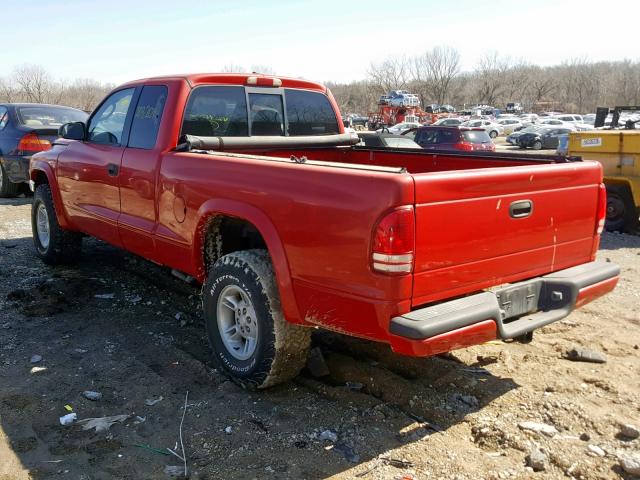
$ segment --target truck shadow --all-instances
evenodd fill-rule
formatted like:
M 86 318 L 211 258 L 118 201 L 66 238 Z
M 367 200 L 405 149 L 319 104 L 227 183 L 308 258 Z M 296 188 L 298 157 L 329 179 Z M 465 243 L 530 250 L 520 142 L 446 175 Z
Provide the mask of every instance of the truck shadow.
M 66 471 L 74 479 L 89 471 L 96 478 L 162 478 L 165 466 L 181 464 L 175 457 L 165 455 L 166 448 L 174 448 L 187 392 L 188 399 L 183 432 L 189 468 L 200 478 L 326 478 L 339 473 L 371 479 L 367 471 L 383 464 L 402 472 L 413 465 L 393 452 L 402 445 L 429 442 L 430 437 L 468 421 L 469 416 L 518 386 L 512 379 L 493 375 L 479 363 L 464 363 L 451 356 L 417 359 L 394 355 L 386 346 L 323 332 L 314 336 L 314 355 L 323 359 L 323 373 L 309 365 L 295 381 L 261 392 L 246 392 L 218 372 L 212 362 L 201 318 L 198 289 L 179 281 L 161 267 L 94 240 L 86 240 L 82 260 L 75 265 L 55 268 L 43 265 L 33 254 L 31 237 L 0 241 L 0 267 L 9 274 L 0 283 L 0 359 L 2 388 L 0 392 L 0 427 L 7 440 L 7 447 L 34 479 Z M 79 426 L 62 427 L 57 419 L 67 413 L 66 404 L 81 418 L 128 414 L 127 420 L 101 433 L 83 431 Z M 89 401 L 81 395 L 86 389 L 103 393 L 101 401 Z M 40 362 L 29 363 L 34 353 L 44 357 Z M 429 443 L 419 455 L 432 451 Z
M 601 236 L 600 246 L 600 250 L 616 250 L 622 248 L 640 248 L 640 231 L 637 235 L 629 234 L 606 232 Z

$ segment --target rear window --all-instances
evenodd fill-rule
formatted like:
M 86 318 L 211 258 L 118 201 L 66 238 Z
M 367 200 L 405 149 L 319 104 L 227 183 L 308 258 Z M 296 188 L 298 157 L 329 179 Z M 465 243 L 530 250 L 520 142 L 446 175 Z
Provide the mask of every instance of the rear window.
M 322 135 L 335 134 L 339 133 L 338 125 L 336 115 L 327 97 L 322 93 L 301 90 L 285 89 L 286 109 L 288 124 L 288 134 L 292 136 L 307 135 Z
M 488 134 L 484 131 L 462 131 L 462 136 L 465 141 L 473 143 L 490 143 L 491 139 Z
M 228 86 L 202 86 L 195 89 L 191 94 L 185 110 L 182 133 L 197 136 L 248 136 L 247 106 L 244 87 Z
M 50 127 L 57 128 L 66 123 L 75 122 L 86 122 L 88 117 L 86 113 L 76 109 L 50 106 L 23 106 L 16 109 L 18 119 L 20 124 L 32 127 Z
M 240 86 L 204 86 L 193 89 L 185 110 L 182 133 L 199 136 L 249 136 L 249 131 L 252 136 L 277 136 L 326 135 L 339 133 L 338 121 L 334 110 L 325 94 L 316 92 L 292 89 L 277 90 L 267 89 L 258 92 L 253 88 L 248 91 L 248 106 L 245 88 Z

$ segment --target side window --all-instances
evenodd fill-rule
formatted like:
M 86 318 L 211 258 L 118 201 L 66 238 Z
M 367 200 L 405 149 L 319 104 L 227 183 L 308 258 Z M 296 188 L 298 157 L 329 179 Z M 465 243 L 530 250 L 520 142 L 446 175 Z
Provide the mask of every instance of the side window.
M 168 91 L 166 86 L 144 86 L 136 107 L 132 122 L 128 146 L 133 148 L 148 149 L 153 149 L 155 145 L 158 131 Z
M 8 122 L 8 110 L 5 106 L 0 106 L 0 130 L 3 130 Z
M 244 87 L 236 86 L 202 86 L 193 90 L 190 96 L 186 107 L 181 134 L 186 134 L 198 136 L 248 136 L 247 106 Z
M 251 126 L 250 131 L 252 136 L 280 136 L 284 135 L 284 120 L 282 98 L 280 95 L 273 94 L 253 93 L 249 93 L 249 113 Z
M 88 128 L 88 140 L 95 143 L 119 145 L 121 141 L 127 114 L 135 89 L 129 88 L 114 93 L 103 103 L 95 114 L 91 118 Z
M 288 125 L 288 135 L 294 136 L 299 135 L 319 135 L 336 134 L 339 132 L 336 114 L 330 103 L 328 98 L 322 93 L 301 90 L 285 89 L 286 110 Z

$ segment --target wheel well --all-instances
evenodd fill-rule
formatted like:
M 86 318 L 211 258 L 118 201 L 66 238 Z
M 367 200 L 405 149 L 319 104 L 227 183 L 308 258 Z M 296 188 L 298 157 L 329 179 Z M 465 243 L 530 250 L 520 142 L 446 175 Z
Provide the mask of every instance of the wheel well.
M 234 217 L 222 215 L 216 216 L 207 223 L 203 254 L 206 269 L 220 257 L 232 252 L 258 248 L 267 249 L 266 244 L 262 236 L 256 227 L 248 221 Z
M 44 184 L 49 184 L 48 179 L 46 175 L 43 171 L 39 170 L 36 170 L 33 175 L 32 180 L 33 180 L 36 187 L 39 185 Z

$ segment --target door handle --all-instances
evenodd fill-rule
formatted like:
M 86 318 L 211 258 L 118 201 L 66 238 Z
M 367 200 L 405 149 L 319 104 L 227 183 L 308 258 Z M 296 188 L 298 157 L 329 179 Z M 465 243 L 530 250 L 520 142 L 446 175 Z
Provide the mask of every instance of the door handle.
M 119 167 L 118 165 L 114 164 L 108 164 L 107 167 L 108 172 L 109 176 L 110 176 L 114 177 L 118 175 Z
M 519 201 L 511 202 L 509 209 L 509 213 L 512 218 L 523 218 L 527 217 L 532 214 L 533 208 L 533 202 L 529 200 L 523 200 Z

